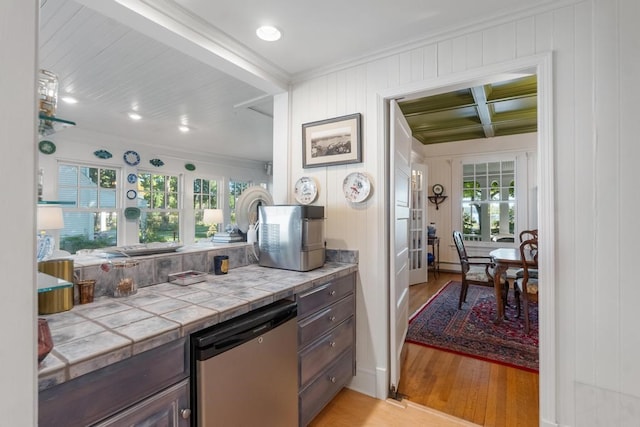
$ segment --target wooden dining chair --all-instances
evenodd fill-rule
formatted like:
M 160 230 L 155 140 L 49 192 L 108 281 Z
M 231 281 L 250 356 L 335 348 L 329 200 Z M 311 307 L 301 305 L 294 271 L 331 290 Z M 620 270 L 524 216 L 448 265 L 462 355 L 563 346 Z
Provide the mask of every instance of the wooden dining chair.
M 529 304 L 530 301 L 538 302 L 538 278 L 537 274 L 538 258 L 538 239 L 530 239 L 523 241 L 520 245 L 520 253 L 522 261 L 523 277 L 516 279 L 515 286 L 515 291 L 517 306 L 517 318 L 521 315 L 520 294 L 522 297 L 522 303 L 524 312 L 525 326 L 525 333 L 530 333 Z M 535 270 L 535 277 L 530 273 Z
M 494 278 L 492 274 L 494 264 L 491 258 L 487 256 L 468 256 L 464 244 L 462 233 L 454 229 L 453 234 L 453 239 L 459 256 L 461 269 L 462 280 L 462 284 L 460 292 L 458 309 L 461 309 L 464 302 L 466 302 L 467 291 L 470 284 L 494 287 Z M 508 283 L 505 278 L 501 278 L 501 284 L 506 285 L 503 293 L 503 304 L 506 304 L 506 300 L 508 289 Z

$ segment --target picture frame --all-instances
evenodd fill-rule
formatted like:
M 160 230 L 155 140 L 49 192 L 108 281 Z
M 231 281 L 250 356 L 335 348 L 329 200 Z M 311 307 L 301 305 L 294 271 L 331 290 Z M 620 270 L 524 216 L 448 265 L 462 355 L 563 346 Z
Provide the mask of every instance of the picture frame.
M 362 162 L 361 113 L 347 115 L 303 124 L 302 128 L 303 158 L 303 168 L 318 167 Z

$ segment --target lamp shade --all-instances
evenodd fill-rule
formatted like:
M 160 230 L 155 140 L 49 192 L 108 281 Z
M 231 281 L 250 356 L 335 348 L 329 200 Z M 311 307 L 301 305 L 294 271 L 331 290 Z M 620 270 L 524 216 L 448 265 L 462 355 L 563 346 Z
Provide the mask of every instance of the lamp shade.
M 220 209 L 204 209 L 203 218 L 203 223 L 208 224 L 218 224 L 223 223 L 224 220 L 223 215 L 223 211 Z
M 37 230 L 55 230 L 64 228 L 64 222 L 62 208 L 58 207 L 46 206 L 38 206 L 37 215 Z

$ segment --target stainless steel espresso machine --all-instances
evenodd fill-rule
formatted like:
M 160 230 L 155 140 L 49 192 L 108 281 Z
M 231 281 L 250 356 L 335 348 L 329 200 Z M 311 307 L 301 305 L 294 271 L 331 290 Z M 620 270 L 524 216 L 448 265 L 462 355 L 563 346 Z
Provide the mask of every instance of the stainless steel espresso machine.
M 325 261 L 324 218 L 324 206 L 278 205 L 259 206 L 259 265 L 269 267 L 300 271 L 308 271 L 323 266 Z

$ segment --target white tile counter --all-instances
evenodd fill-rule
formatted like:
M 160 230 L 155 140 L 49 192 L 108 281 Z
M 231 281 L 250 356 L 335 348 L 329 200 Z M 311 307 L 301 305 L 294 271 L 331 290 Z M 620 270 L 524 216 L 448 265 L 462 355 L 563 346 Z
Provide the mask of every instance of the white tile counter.
M 357 264 L 340 263 L 329 261 L 321 268 L 308 272 L 299 272 L 261 267 L 255 264 L 232 269 L 225 275 L 208 275 L 206 281 L 186 286 L 164 283 L 142 288 L 134 295 L 125 298 L 99 297 L 93 303 L 75 306 L 70 311 L 44 316 L 48 320 L 54 343 L 53 351 L 40 363 L 39 376 L 39 389 L 43 390 L 188 335 L 195 331 L 229 319 L 282 298 L 287 298 L 333 279 L 353 273 L 357 270 Z

